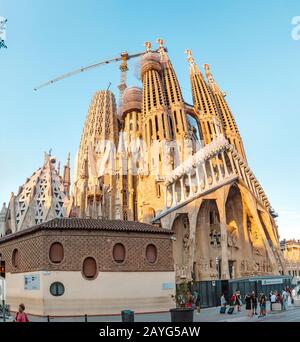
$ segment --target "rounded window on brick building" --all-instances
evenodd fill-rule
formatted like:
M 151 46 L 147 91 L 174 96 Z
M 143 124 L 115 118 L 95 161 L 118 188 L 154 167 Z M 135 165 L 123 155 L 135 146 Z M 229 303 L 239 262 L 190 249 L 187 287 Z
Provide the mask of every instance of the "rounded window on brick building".
M 64 257 L 64 249 L 62 244 L 58 242 L 54 242 L 50 247 L 49 253 L 49 257 L 52 263 L 61 263 Z
M 87 257 L 84 261 L 83 263 L 83 267 L 82 272 L 85 278 L 91 280 L 96 278 L 97 274 L 97 264 L 95 259 L 91 257 Z
M 55 282 L 51 284 L 50 289 L 50 293 L 54 296 L 62 296 L 64 294 L 65 290 L 64 285 L 60 282 Z
M 157 258 L 157 247 L 153 244 L 149 244 L 146 248 L 146 258 L 148 262 L 152 264 L 156 262 Z
M 115 262 L 119 263 L 123 263 L 125 260 L 125 255 L 126 253 L 124 245 L 120 243 L 118 243 L 114 245 L 113 250 L 113 258 Z
M 13 267 L 18 268 L 20 263 L 20 258 L 19 251 L 18 249 L 14 249 L 12 255 L 12 263 Z

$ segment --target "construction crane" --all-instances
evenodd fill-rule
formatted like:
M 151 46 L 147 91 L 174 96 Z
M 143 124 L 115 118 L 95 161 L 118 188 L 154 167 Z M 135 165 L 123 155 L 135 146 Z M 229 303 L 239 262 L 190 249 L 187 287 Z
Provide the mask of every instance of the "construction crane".
M 120 92 L 120 99 L 123 93 L 126 88 L 126 73 L 128 70 L 128 60 L 141 56 L 150 51 L 151 51 L 151 42 L 145 42 L 146 51 L 138 53 L 132 54 L 128 54 L 128 52 L 122 52 L 119 57 L 114 58 L 98 62 L 75 70 L 64 74 L 42 84 L 34 88 L 35 91 L 59 81 L 72 76 L 98 67 L 99 66 L 112 63 L 121 61 L 120 67 L 121 75 L 120 83 L 118 87 Z

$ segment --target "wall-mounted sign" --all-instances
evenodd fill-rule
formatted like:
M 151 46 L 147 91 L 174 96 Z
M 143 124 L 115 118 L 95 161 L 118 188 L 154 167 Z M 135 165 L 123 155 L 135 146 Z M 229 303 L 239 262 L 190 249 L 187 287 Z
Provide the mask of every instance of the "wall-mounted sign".
M 162 285 L 162 289 L 165 290 L 169 290 L 174 288 L 174 284 L 172 283 L 163 283 Z
M 30 275 L 24 275 L 24 289 L 27 290 L 39 290 L 40 288 L 40 278 L 39 274 L 34 274 Z
M 262 280 L 262 285 L 270 285 L 277 284 L 281 284 L 283 283 L 283 279 L 281 278 L 277 278 L 273 279 L 266 279 Z

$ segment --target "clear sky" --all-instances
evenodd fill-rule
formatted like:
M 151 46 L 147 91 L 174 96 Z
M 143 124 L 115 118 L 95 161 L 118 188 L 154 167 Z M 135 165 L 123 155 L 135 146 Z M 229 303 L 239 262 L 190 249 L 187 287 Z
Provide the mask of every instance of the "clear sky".
M 138 52 L 144 50 L 143 43 L 148 40 L 154 43 L 158 37 L 164 38 L 186 100 L 191 101 L 188 66 L 184 53 L 185 48 L 192 49 L 195 58 L 199 65 L 210 64 L 214 77 L 225 92 L 243 138 L 249 164 L 265 190 L 272 205 L 279 213 L 279 231 L 282 238 L 300 238 L 300 158 L 299 154 L 300 96 L 300 40 L 292 40 L 292 18 L 300 15 L 300 0 L 294 0 L 194 0 L 109 1 L 97 0 L 0 0 L 0 16 L 7 18 L 7 50 L 0 49 L 0 202 L 8 201 L 11 190 L 15 192 L 43 161 L 43 152 L 52 148 L 57 158 L 64 162 L 69 151 L 73 157 L 78 147 L 85 117 L 91 97 L 96 90 L 107 88 L 109 81 L 116 95 L 119 78 L 118 64 L 105 66 L 68 79 L 36 92 L 32 89 L 40 83 L 72 69 L 110 57 L 118 56 L 121 51 Z M 140 83 L 135 76 L 137 67 L 135 61 L 130 65 L 129 86 Z

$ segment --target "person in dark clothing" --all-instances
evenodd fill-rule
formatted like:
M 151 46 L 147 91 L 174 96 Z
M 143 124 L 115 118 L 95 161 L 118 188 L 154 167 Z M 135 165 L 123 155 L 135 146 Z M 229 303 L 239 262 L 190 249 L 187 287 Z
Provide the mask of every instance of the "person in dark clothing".
M 259 299 L 260 309 L 260 313 L 259 318 L 265 316 L 266 316 L 266 303 L 267 299 L 264 293 L 261 293 Z
M 236 300 L 235 304 L 237 309 L 237 312 L 241 312 L 242 301 L 241 298 L 240 290 L 238 288 L 235 294 L 236 296 Z
M 252 297 L 250 293 L 248 293 L 245 297 L 246 311 L 248 312 L 248 316 L 250 319 L 253 315 L 252 308 Z
M 195 306 L 196 312 L 196 314 L 200 314 L 200 293 L 196 291 L 194 291 L 193 296 Z
M 252 305 L 252 314 L 254 315 L 258 315 L 257 312 L 257 307 L 258 301 L 255 291 L 252 291 L 251 297 Z

